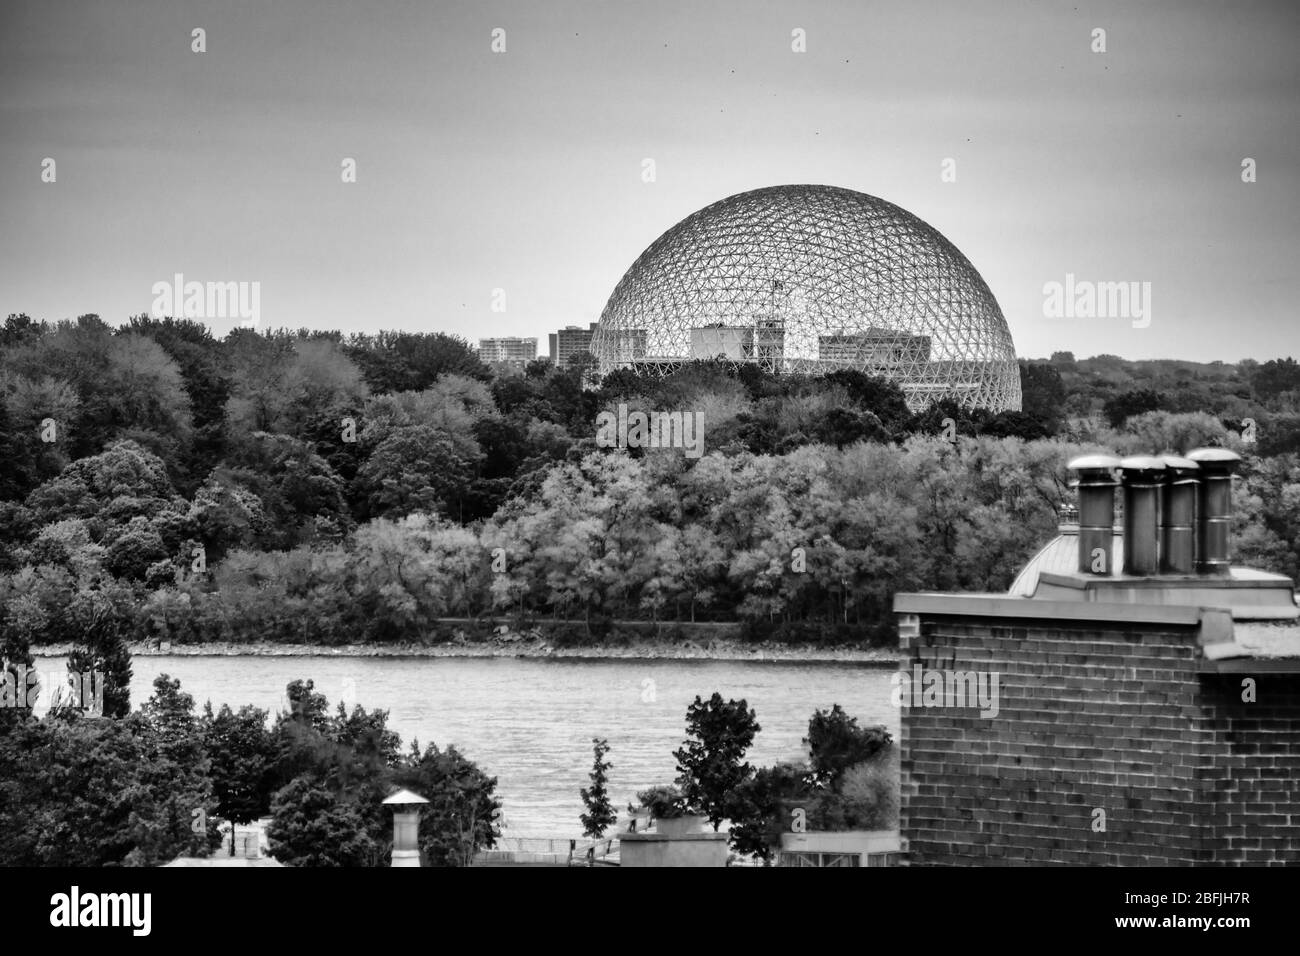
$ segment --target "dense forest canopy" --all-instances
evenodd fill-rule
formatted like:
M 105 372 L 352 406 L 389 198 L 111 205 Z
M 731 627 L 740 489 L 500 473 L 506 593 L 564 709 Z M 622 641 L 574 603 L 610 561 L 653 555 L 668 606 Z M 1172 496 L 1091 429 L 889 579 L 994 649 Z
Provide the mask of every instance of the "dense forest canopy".
M 608 620 L 746 622 L 755 632 L 792 638 L 829 630 L 851 639 L 888 639 L 892 594 L 905 589 L 1000 589 L 1051 534 L 1068 491 L 1065 462 L 1082 451 L 1183 451 L 1200 444 L 1230 445 L 1246 458 L 1236 492 L 1236 560 L 1294 576 L 1300 572 L 1300 369 L 1292 357 L 1234 364 L 1077 358 L 1067 352 L 1021 363 L 1024 411 L 995 414 L 944 403 L 912 415 L 894 383 L 847 370 L 816 379 L 698 361 L 663 379 L 622 369 L 593 384 L 590 355 L 559 369 L 540 359 L 522 370 L 484 365 L 465 341 L 445 334 L 234 331 L 217 341 L 200 322 L 139 316 L 116 328 L 91 315 L 52 324 L 11 314 L 0 332 L 0 521 L 0 640 L 12 661 L 33 644 L 71 642 L 108 651 L 117 638 L 164 640 L 395 641 L 425 639 L 447 616 L 582 620 L 594 634 Z M 620 405 L 697 412 L 705 426 L 705 455 L 694 461 L 675 449 L 605 449 L 595 443 L 597 414 Z

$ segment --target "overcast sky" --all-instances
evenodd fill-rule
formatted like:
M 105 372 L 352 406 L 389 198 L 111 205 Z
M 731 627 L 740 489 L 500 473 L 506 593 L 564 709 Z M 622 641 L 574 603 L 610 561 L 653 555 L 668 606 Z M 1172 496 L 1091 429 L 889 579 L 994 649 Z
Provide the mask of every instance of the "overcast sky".
M 545 335 L 559 326 L 595 321 L 622 273 L 656 236 L 696 209 L 735 192 L 778 183 L 826 183 L 881 196 L 928 221 L 965 253 L 996 294 L 1022 357 L 1056 351 L 1231 361 L 1300 353 L 1296 282 L 1300 243 L 1300 2 L 1215 2 L 708 2 L 380 0 L 366 3 L 3 0 L 0 11 L 0 310 L 53 320 L 93 311 L 114 324 L 152 307 L 152 284 L 180 272 L 193 281 L 260 281 L 263 325 L 313 328 L 443 330 L 466 336 Z M 1123 319 L 1044 318 L 1044 285 L 1070 274 L 1081 280 L 1151 282 L 1151 323 L 1142 329 Z M 344 157 L 357 160 L 357 183 L 341 182 Z M 1257 161 L 1257 183 L 1242 183 L 1244 157 Z M 206 29 L 206 53 L 191 52 L 193 28 Z M 957 182 L 940 182 L 944 159 L 956 160 Z M 56 160 L 57 182 L 41 182 L 44 158 Z M 505 53 L 491 52 L 493 28 L 505 29 Z M 1096 27 L 1106 29 L 1106 53 L 1091 52 Z M 806 53 L 792 52 L 792 30 L 806 31 Z M 505 289 L 505 313 L 491 310 L 496 288 Z M 645 158 L 655 160 L 655 182 L 642 181 Z

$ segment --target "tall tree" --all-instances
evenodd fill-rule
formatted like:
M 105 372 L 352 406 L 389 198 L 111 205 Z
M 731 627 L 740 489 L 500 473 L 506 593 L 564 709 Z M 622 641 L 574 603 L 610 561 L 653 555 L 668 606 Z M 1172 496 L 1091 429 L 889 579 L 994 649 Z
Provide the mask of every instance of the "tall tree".
M 211 761 L 210 772 L 217 804 L 216 815 L 231 822 L 231 853 L 235 852 L 235 824 L 247 824 L 270 812 L 271 803 L 271 775 L 276 752 L 275 744 L 267 725 L 267 711 L 245 704 L 236 713 L 225 703 L 214 717 L 210 702 L 205 707 L 201 728 Z
M 591 783 L 590 788 L 580 788 L 580 796 L 587 812 L 580 815 L 584 835 L 599 839 L 607 828 L 618 820 L 610 800 L 608 790 L 608 771 L 613 767 L 612 763 L 603 759 L 610 749 L 607 739 L 593 737 L 593 767 L 589 775 Z
M 753 775 L 753 769 L 743 758 L 761 727 L 744 699 L 724 701 L 715 691 L 707 703 L 697 696 L 687 711 L 686 728 L 688 737 L 683 746 L 674 752 L 679 773 L 678 782 L 689 806 L 700 808 L 717 830 L 726 813 L 728 795 Z

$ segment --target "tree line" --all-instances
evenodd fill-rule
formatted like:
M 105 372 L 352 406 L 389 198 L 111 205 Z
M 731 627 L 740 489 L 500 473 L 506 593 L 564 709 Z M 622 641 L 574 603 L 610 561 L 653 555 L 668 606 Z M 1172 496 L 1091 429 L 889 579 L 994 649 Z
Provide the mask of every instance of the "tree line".
M 1052 532 L 1067 492 L 1066 460 L 1085 451 L 1182 451 L 1199 444 L 1225 444 L 1245 454 L 1233 532 L 1238 561 L 1293 575 L 1300 571 L 1300 372 L 1292 359 L 1234 365 L 1083 359 L 1065 353 L 1021 364 L 1024 411 L 995 414 L 942 402 L 913 414 L 894 383 L 849 371 L 813 378 L 700 361 L 663 378 L 620 369 L 591 387 L 589 356 L 558 369 L 539 361 L 521 371 L 485 367 L 464 341 L 441 334 L 235 331 L 216 341 L 199 322 L 139 317 L 116 329 L 92 316 L 50 325 L 11 315 L 0 332 L 0 536 L 0 641 L 19 651 L 32 644 L 74 643 L 103 658 L 120 639 L 174 641 L 395 642 L 446 636 L 445 618 L 581 623 L 584 639 L 604 639 L 616 621 L 740 623 L 752 637 L 889 640 L 891 595 L 909 589 L 1002 589 Z M 621 402 L 633 407 L 693 410 L 703 417 L 707 455 L 692 461 L 675 449 L 600 449 L 594 439 L 596 414 Z

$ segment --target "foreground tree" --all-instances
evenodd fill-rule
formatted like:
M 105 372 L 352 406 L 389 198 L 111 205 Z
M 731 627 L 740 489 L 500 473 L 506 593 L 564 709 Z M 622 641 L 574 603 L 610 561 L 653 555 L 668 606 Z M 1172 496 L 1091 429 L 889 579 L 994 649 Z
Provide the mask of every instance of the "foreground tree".
M 0 866 L 71 866 L 160 865 L 180 855 L 207 855 L 216 831 L 194 828 L 195 810 L 215 812 L 215 800 L 202 763 L 190 760 L 196 752 L 163 739 L 145 716 L 135 713 L 118 720 L 87 719 L 74 712 L 62 716 L 17 721 L 0 736 L 0 777 L 4 782 L 0 810 L 0 826 L 6 837 L 0 844 Z
M 590 775 L 591 787 L 580 789 L 580 796 L 588 812 L 580 815 L 584 835 L 599 839 L 607 828 L 616 822 L 617 815 L 612 806 L 608 792 L 608 772 L 612 767 L 612 763 L 603 759 L 609 750 L 608 740 L 601 738 L 593 738 L 593 767 Z
M 854 766 L 870 760 L 879 752 L 889 746 L 891 738 L 883 726 L 860 728 L 856 718 L 848 715 L 839 704 L 834 704 L 829 711 L 816 710 L 809 722 L 808 733 L 803 742 L 809 747 L 809 758 L 816 783 L 823 786 L 838 787 L 845 772 Z
M 698 696 L 687 711 L 687 741 L 674 754 L 680 776 L 678 780 L 687 804 L 700 809 L 708 818 L 716 831 L 726 815 L 728 794 L 752 776 L 753 768 L 742 759 L 761 727 L 744 699 L 724 701 L 719 693 L 715 692 L 707 703 Z
M 767 864 L 771 861 L 780 845 L 780 834 L 791 831 L 793 811 L 805 807 L 810 791 L 807 768 L 783 762 L 774 766 L 761 768 L 729 794 L 726 814 L 731 821 L 731 845 L 738 852 L 756 856 Z
M 271 853 L 275 859 L 289 866 L 346 867 L 382 865 L 384 846 L 375 833 L 369 813 L 349 795 L 336 792 L 308 775 L 296 779 L 276 794 L 271 808 L 273 819 L 267 830 Z
M 236 712 L 224 704 L 214 717 L 210 702 L 205 707 L 201 725 L 211 762 L 210 772 L 217 801 L 216 815 L 231 822 L 231 853 L 235 852 L 234 824 L 247 824 L 270 812 L 271 804 L 270 782 L 276 751 L 273 737 L 267 727 L 267 711 L 246 704 Z

